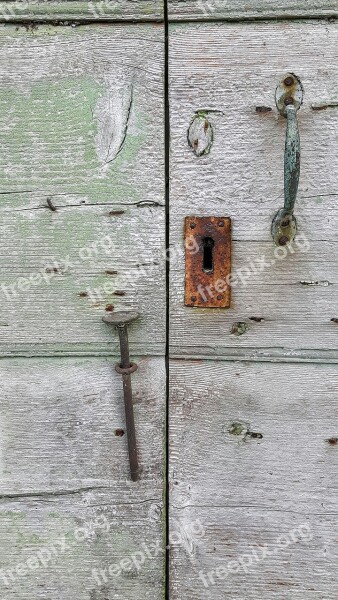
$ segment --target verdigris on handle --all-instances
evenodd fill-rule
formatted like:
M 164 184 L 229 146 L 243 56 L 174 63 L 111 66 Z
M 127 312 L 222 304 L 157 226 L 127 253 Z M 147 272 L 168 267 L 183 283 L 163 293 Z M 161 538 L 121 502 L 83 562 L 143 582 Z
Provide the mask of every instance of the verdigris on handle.
M 272 236 L 277 246 L 283 246 L 294 240 L 297 230 L 297 224 L 294 212 L 298 189 L 300 174 L 300 160 L 301 154 L 300 139 L 297 114 L 302 104 L 304 92 L 303 87 L 298 77 L 292 73 L 287 73 L 277 86 L 275 98 L 277 107 L 281 115 L 287 119 L 287 124 L 284 163 L 284 207 L 277 212 L 272 223 Z

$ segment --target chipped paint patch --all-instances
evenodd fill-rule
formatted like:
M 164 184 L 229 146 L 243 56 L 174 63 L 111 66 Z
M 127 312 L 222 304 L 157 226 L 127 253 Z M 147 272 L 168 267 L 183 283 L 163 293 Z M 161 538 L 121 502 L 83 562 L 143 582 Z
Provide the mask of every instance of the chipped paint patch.
M 236 422 L 232 423 L 228 431 L 231 435 L 240 436 L 244 433 L 245 434 L 247 433 L 248 429 L 248 424 L 244 424 L 239 422 Z
M 232 325 L 231 334 L 232 335 L 241 336 L 245 334 L 248 331 L 249 327 L 247 323 L 245 322 L 237 322 Z
M 189 145 L 193 150 L 194 154 L 199 157 L 205 155 L 209 154 L 210 150 L 212 146 L 214 135 L 212 126 L 207 117 L 205 113 L 201 112 L 197 112 L 191 122 L 189 127 L 188 134 L 188 141 Z
M 234 421 L 230 425 L 227 429 L 224 430 L 224 433 L 228 433 L 233 436 L 237 436 L 239 438 L 243 441 L 247 440 L 249 438 L 257 440 L 261 440 L 263 437 L 262 433 L 258 432 L 251 431 L 250 424 L 246 422 Z

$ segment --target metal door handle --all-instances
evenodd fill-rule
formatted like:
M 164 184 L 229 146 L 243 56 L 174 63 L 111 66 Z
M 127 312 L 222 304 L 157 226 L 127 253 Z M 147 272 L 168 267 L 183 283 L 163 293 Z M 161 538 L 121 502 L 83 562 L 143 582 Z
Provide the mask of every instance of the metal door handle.
M 294 214 L 294 209 L 297 196 L 300 174 L 300 161 L 301 151 L 297 112 L 300 108 L 303 101 L 303 88 L 301 82 L 295 75 L 290 73 L 283 77 L 276 90 L 276 105 L 281 115 L 287 118 L 287 124 L 284 163 L 284 207 L 278 211 L 273 220 L 272 225 L 272 235 L 276 245 L 281 246 L 285 245 L 293 240 L 297 231 L 297 223 Z

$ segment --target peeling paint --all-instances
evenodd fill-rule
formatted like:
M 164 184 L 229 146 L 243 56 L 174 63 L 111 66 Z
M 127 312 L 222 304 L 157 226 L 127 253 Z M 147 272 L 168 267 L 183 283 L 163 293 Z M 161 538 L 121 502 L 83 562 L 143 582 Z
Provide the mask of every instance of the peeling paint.
M 245 334 L 248 330 L 249 329 L 249 325 L 245 322 L 237 322 L 232 325 L 231 333 L 232 335 L 241 336 Z
M 205 155 L 209 154 L 210 150 L 212 146 L 214 135 L 212 126 L 205 114 L 200 112 L 197 112 L 191 122 L 188 131 L 188 142 L 189 146 L 193 149 L 194 154 L 199 157 Z

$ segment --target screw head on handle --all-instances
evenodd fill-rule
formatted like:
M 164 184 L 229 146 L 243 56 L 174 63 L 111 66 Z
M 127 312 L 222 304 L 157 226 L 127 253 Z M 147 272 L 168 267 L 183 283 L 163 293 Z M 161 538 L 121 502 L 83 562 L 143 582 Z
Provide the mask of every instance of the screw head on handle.
M 284 82 L 283 82 L 286 87 L 291 87 L 294 83 L 294 79 L 292 75 L 288 75 L 284 80 Z
M 102 317 L 103 322 L 107 324 L 112 325 L 116 327 L 122 327 L 138 319 L 140 315 L 135 311 L 131 312 L 123 311 L 113 312 L 106 315 Z

